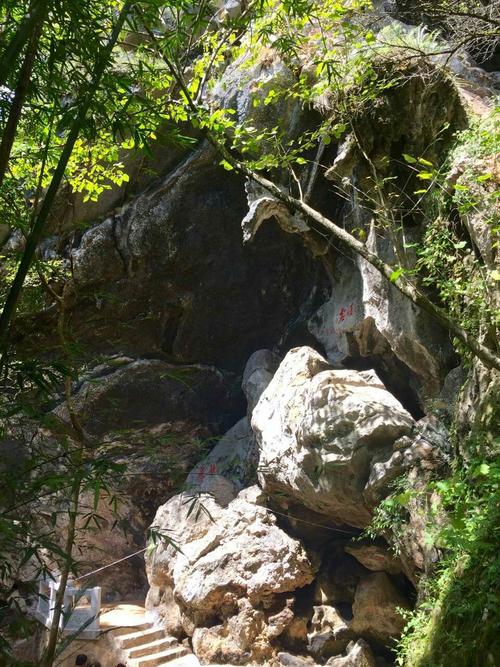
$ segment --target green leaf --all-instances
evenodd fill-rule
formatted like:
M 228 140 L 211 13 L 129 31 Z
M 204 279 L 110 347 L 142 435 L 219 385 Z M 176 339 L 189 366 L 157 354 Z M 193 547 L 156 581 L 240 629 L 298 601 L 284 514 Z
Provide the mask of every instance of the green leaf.
M 401 267 L 399 267 L 399 268 L 393 271 L 390 277 L 391 282 L 396 282 L 400 276 L 404 273 L 404 269 Z
M 490 173 L 486 173 L 482 174 L 476 178 L 477 182 L 483 182 L 489 180 L 491 180 L 493 177 L 494 176 Z
M 475 469 L 473 473 L 473 477 L 486 476 L 490 473 L 490 467 L 487 463 L 483 463 L 478 466 Z
M 230 171 L 234 169 L 232 165 L 227 161 L 226 160 L 222 160 L 220 163 L 220 164 L 225 170 Z
M 419 163 L 425 166 L 432 167 L 433 167 L 433 164 L 429 161 L 421 157 L 419 157 L 418 160 Z
M 410 164 L 415 164 L 417 163 L 417 159 L 408 154 L 404 153 L 402 154 L 405 161 Z
M 434 174 L 431 172 L 421 172 L 418 174 L 418 178 L 421 180 L 430 180 L 433 178 Z

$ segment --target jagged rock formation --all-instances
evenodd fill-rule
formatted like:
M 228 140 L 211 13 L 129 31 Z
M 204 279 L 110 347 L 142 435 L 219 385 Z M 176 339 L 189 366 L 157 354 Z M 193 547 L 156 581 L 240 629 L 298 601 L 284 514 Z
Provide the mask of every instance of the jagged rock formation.
M 177 607 L 179 627 L 169 628 L 173 632 L 183 632 L 192 637 L 194 650 L 200 659 L 209 662 L 223 661 L 241 664 L 254 660 L 264 660 L 272 655 L 271 641 L 281 634 L 293 619 L 293 596 L 286 595 L 310 583 L 313 578 L 313 568 L 302 546 L 277 527 L 275 517 L 261 505 L 262 496 L 257 487 L 250 487 L 223 509 L 207 496 L 199 498 L 200 507 L 191 512 L 189 497 L 177 496 L 160 508 L 153 523 L 161 528 L 176 526 L 170 537 L 179 542 L 181 552 L 172 547 L 160 545 L 148 560 L 152 589 L 148 598 L 150 606 L 167 601 L 167 608 L 161 612 L 164 617 L 173 618 L 172 603 Z M 173 591 L 174 603 L 168 590 Z
M 371 508 L 390 491 L 388 482 L 403 470 L 434 469 L 446 454 L 445 444 L 431 423 L 416 423 L 373 373 L 334 370 L 323 357 L 309 347 L 291 349 L 272 377 L 276 359 L 270 352 L 260 351 L 252 356 L 242 378 L 249 400 L 252 429 L 246 417 L 235 425 L 205 459 L 190 472 L 186 492 L 174 497 L 159 509 L 153 523 L 178 544 L 158 544 L 147 558 L 150 587 L 147 604 L 151 617 L 173 634 L 191 637 L 193 650 L 202 662 L 271 664 L 274 659 L 285 665 L 290 650 L 321 662 L 348 651 L 338 664 L 373 664 L 372 650 L 381 658 L 401 632 L 405 622 L 398 609 L 410 609 L 412 588 L 404 573 L 415 581 L 416 564 L 410 550 L 401 561 L 392 556 L 382 542 L 348 540 L 370 521 Z M 423 548 L 423 536 L 416 528 L 412 538 Z

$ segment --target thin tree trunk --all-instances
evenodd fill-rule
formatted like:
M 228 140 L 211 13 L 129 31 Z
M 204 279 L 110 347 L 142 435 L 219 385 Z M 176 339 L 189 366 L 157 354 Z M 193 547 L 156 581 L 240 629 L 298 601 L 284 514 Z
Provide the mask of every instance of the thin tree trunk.
M 46 194 L 27 239 L 23 255 L 7 297 L 0 319 L 0 352 L 4 356 L 6 351 L 10 322 L 15 312 L 23 284 L 34 257 L 38 243 L 60 186 L 71 154 L 84 122 L 93 97 L 108 63 L 112 52 L 131 6 L 133 0 L 127 0 L 120 13 L 107 44 L 102 50 L 97 60 L 92 79 L 86 94 L 80 104 L 78 113 L 73 123 Z
M 5 86 L 10 73 L 19 57 L 26 43 L 30 38 L 36 26 L 39 22 L 40 15 L 46 14 L 47 4 L 46 0 L 34 0 L 31 5 L 28 16 L 22 22 L 3 53 L 0 62 L 0 86 Z
M 28 43 L 23 63 L 20 70 L 17 84 L 0 145 L 0 188 L 3 183 L 22 110 L 31 80 L 31 77 L 42 29 L 46 14 L 47 6 L 46 2 L 40 3 L 41 8 L 36 15 L 37 20 L 34 24 Z
M 55 655 L 59 633 L 59 625 L 62 613 L 66 588 L 72 565 L 72 555 L 75 539 L 81 483 L 80 473 L 77 471 L 77 476 L 74 482 L 71 497 L 71 502 L 69 512 L 69 522 L 65 545 L 65 559 L 62 570 L 58 589 L 56 595 L 54 612 L 47 645 L 42 658 L 41 667 L 52 667 Z
M 70 456 L 71 469 L 75 475 L 72 486 L 69 514 L 69 520 L 64 551 L 65 557 L 55 601 L 55 606 L 52 623 L 46 648 L 42 657 L 42 667 L 51 667 L 54 661 L 59 633 L 59 626 L 64 604 L 64 597 L 67 583 L 73 562 L 72 555 L 75 543 L 80 493 L 82 489 L 82 465 L 84 461 L 84 453 L 88 448 L 88 442 L 81 424 L 73 405 L 72 396 L 73 375 L 71 373 L 66 376 L 64 383 L 66 404 L 77 447 L 72 452 Z M 59 308 L 58 325 L 57 329 L 61 347 L 65 354 L 68 368 L 71 364 L 71 351 L 66 338 L 66 302 L 67 298 L 66 289 L 68 282 L 60 295 L 53 293 Z M 45 288 L 51 291 L 50 286 L 45 282 Z

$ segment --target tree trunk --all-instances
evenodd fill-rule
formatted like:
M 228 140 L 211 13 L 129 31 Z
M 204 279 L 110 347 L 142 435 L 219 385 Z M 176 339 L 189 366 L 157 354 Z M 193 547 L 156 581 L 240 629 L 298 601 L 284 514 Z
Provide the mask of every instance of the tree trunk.
M 305 203 L 284 192 L 275 184 L 254 171 L 233 157 L 225 147 L 218 146 L 219 150 L 223 156 L 233 167 L 264 187 L 279 200 L 318 223 L 357 254 L 361 256 L 386 278 L 403 294 L 416 305 L 427 313 L 457 338 L 477 357 L 488 367 L 500 370 L 500 357 L 492 350 L 485 346 L 450 317 L 446 311 L 432 302 L 410 282 L 403 275 L 393 280 L 395 269 L 369 250 L 366 246 L 342 228 Z
M 39 10 L 36 15 L 37 20 L 34 24 L 28 43 L 24 59 L 19 73 L 18 82 L 15 90 L 8 117 L 4 130 L 0 147 L 0 187 L 2 185 L 5 175 L 25 99 L 31 81 L 31 77 L 42 29 L 46 14 L 47 2 L 41 2 Z
M 75 538 L 81 483 L 80 473 L 78 471 L 77 476 L 73 484 L 69 514 L 69 522 L 65 545 L 65 559 L 61 574 L 60 581 L 55 600 L 55 607 L 47 645 L 43 655 L 40 667 L 52 667 L 54 660 L 59 632 L 59 624 L 63 609 L 64 597 L 69 576 L 72 564 L 72 554 Z
M 34 0 L 31 5 L 29 13 L 20 25 L 10 42 L 5 49 L 0 60 L 0 86 L 4 86 L 7 82 L 10 73 L 14 67 L 27 41 L 28 41 L 40 19 L 40 15 L 44 15 L 47 8 L 47 2 L 44 0 Z
M 89 87 L 86 94 L 80 104 L 78 113 L 73 123 L 46 194 L 27 239 L 24 251 L 14 279 L 9 291 L 0 319 L 0 351 L 3 363 L 7 346 L 10 322 L 15 312 L 24 281 L 33 260 L 40 237 L 50 212 L 61 183 L 76 141 L 79 135 L 92 100 L 107 65 L 128 13 L 132 4 L 132 0 L 127 0 L 122 9 L 108 41 L 99 55 Z

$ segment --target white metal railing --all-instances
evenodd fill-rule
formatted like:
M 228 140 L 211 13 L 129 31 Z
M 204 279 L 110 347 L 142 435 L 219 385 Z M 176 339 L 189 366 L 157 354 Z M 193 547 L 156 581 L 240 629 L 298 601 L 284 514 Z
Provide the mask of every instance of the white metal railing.
M 68 581 L 65 592 L 62 612 L 59 623 L 59 628 L 63 634 L 77 634 L 80 639 L 95 639 L 99 636 L 100 624 L 99 618 L 101 603 L 101 587 L 85 588 L 77 588 L 72 581 Z M 59 586 L 59 581 L 44 577 L 39 580 L 39 585 L 37 606 L 34 612 L 35 617 L 48 628 L 52 627 L 54 614 L 57 590 Z

